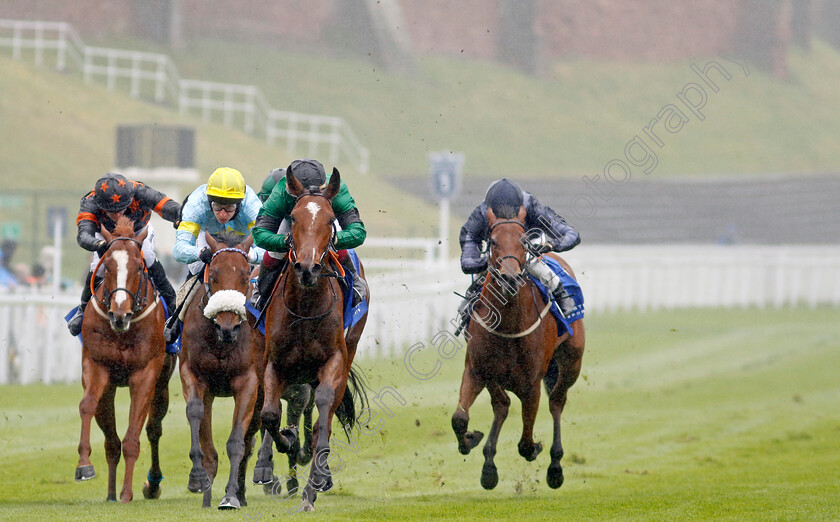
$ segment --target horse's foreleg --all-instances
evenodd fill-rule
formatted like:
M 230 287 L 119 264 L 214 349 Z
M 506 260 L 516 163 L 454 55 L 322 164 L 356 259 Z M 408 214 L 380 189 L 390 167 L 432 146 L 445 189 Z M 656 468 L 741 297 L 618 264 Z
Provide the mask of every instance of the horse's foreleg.
M 205 392 L 204 397 L 204 415 L 201 421 L 199 429 L 199 440 L 203 454 L 202 465 L 209 479 L 210 486 L 203 491 L 203 507 L 209 508 L 211 502 L 212 484 L 217 473 L 218 465 L 218 454 L 213 441 L 212 426 L 212 408 L 215 397 L 210 392 Z
M 190 368 L 188 357 L 182 355 L 180 362 L 180 375 L 183 393 L 186 404 L 186 415 L 190 428 L 190 446 L 189 457 L 192 463 L 187 486 L 189 491 L 195 493 L 202 492 L 210 488 L 210 480 L 203 466 L 204 457 L 199 438 L 201 421 L 204 417 L 204 397 L 206 390 L 204 383 L 200 382 Z
M 467 364 L 463 373 L 458 405 L 451 419 L 451 424 L 457 440 L 459 452 L 464 455 L 469 454 L 471 450 L 478 445 L 484 435 L 482 432 L 475 430 L 468 433 L 469 415 L 469 410 L 479 393 L 484 389 L 484 385 L 477 380 L 473 375 L 469 364 Z
M 510 400 L 506 392 L 497 384 L 491 384 L 488 388 L 491 398 L 491 402 L 494 414 L 492 426 L 483 450 L 485 461 L 482 469 L 481 482 L 482 487 L 489 490 L 495 488 L 498 482 L 498 473 L 494 462 L 494 458 L 496 453 L 496 447 L 500 431 L 503 424 L 508 415 Z
M 522 413 L 523 429 L 521 438 L 518 444 L 518 448 L 520 455 L 530 462 L 536 459 L 536 458 L 543 448 L 541 443 L 534 442 L 533 437 L 533 427 L 539 407 L 539 402 L 541 394 L 540 383 L 538 380 L 527 393 L 519 396 L 522 406 Z
M 106 458 L 108 465 L 108 491 L 106 501 L 116 501 L 116 476 L 117 466 L 120 460 L 121 442 L 116 430 L 116 426 L 114 406 L 115 386 L 110 384 L 100 399 L 95 415 L 96 421 L 105 436 L 105 448 Z
M 91 449 L 90 442 L 90 424 L 97 410 L 98 404 L 110 380 L 107 370 L 101 366 L 87 358 L 83 358 L 82 364 L 83 370 L 83 376 L 82 380 L 84 389 L 83 397 L 79 405 L 79 411 L 81 419 L 81 428 L 80 441 L 78 447 L 79 459 L 75 473 L 75 481 L 89 480 L 95 477 L 95 472 L 90 460 Z
M 122 442 L 122 449 L 125 467 L 124 482 L 119 501 L 126 503 L 131 501 L 133 497 L 132 485 L 134 468 L 140 452 L 140 434 L 147 419 L 156 381 L 162 368 L 163 359 L 152 361 L 146 368 L 131 375 L 128 381 L 130 396 L 130 404 L 128 428 Z
M 309 463 L 312 457 L 313 420 L 314 400 L 314 394 L 312 388 L 308 385 L 304 385 L 304 392 L 306 399 L 304 402 L 303 415 L 303 420 L 301 428 L 304 435 L 304 439 L 298 459 L 300 465 L 305 465 Z
M 287 425 L 298 425 L 300 434 L 302 430 L 306 430 L 306 426 L 301 424 L 301 415 L 310 398 L 311 390 L 307 384 L 301 384 L 288 388 L 287 409 Z M 298 462 L 302 453 L 302 447 L 299 436 L 295 440 L 287 454 L 289 471 L 286 485 L 290 495 L 296 493 L 299 485 L 297 477 L 297 471 Z M 307 442 L 311 443 L 311 425 Z
M 566 403 L 568 390 L 576 381 L 580 373 L 584 348 L 584 329 L 582 319 L 572 323 L 574 335 L 560 346 L 556 351 L 554 356 L 559 368 L 559 374 L 556 384 L 549 393 L 549 406 L 553 421 L 553 441 L 550 450 L 551 461 L 547 473 L 547 484 L 553 489 L 559 488 L 563 483 L 564 479 L 562 467 L 560 462 L 564 454 L 561 439 L 561 415 Z
M 234 412 L 231 432 L 226 444 L 227 453 L 230 463 L 229 478 L 225 490 L 225 494 L 218 509 L 237 509 L 243 506 L 244 500 L 244 490 L 240 491 L 239 477 L 240 473 L 240 467 L 244 466 L 244 460 L 246 448 L 246 436 L 252 437 L 253 433 L 246 435 L 246 431 L 250 426 L 257 395 L 257 388 L 258 384 L 256 372 L 235 377 L 231 381 L 234 398 Z
M 253 452 L 255 437 L 260 428 L 260 418 L 259 414 L 263 398 L 260 385 L 258 386 L 254 407 L 248 426 L 245 433 L 245 450 L 242 462 L 239 468 L 238 479 L 238 489 L 237 496 L 242 506 L 246 506 L 245 495 L 246 488 L 245 481 L 247 464 Z
M 261 413 L 261 421 L 267 432 L 275 443 L 277 450 L 281 453 L 287 453 L 297 435 L 297 429 L 291 427 L 281 430 L 282 408 L 281 399 L 286 387 L 286 383 L 280 381 L 274 368 L 273 362 L 269 360 L 264 373 L 264 389 L 265 397 Z
M 315 391 L 315 406 L 318 411 L 318 418 L 313 428 L 313 458 L 307 483 L 303 493 L 303 511 L 314 511 L 314 503 L 317 497 L 317 492 L 329 491 L 333 486 L 333 482 L 328 462 L 330 454 L 329 442 L 331 434 L 331 423 L 334 414 L 346 389 L 347 379 L 346 367 L 342 352 L 338 350 L 319 371 L 319 384 Z
M 172 354 L 167 354 L 165 359 L 164 366 L 157 380 L 146 427 L 147 438 L 150 444 L 152 461 L 143 490 L 144 497 L 148 499 L 158 499 L 161 493 L 160 483 L 163 478 L 159 463 L 159 441 L 162 435 L 162 421 L 167 412 L 169 404 L 169 397 L 168 384 L 176 362 L 176 356 Z

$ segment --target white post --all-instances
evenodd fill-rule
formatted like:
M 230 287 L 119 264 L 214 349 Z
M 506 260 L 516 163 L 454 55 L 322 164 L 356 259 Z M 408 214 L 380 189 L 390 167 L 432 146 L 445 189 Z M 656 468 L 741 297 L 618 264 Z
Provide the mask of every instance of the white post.
M 449 252 L 449 248 L 448 244 L 449 240 L 449 226 L 450 202 L 449 198 L 442 198 L 440 204 L 440 234 L 439 257 L 439 262 L 442 269 L 446 268 Z
M 63 228 L 63 219 L 61 214 L 57 214 L 53 229 L 54 241 L 53 292 L 55 296 L 59 296 L 60 288 L 61 273 L 62 243 L 61 239 Z

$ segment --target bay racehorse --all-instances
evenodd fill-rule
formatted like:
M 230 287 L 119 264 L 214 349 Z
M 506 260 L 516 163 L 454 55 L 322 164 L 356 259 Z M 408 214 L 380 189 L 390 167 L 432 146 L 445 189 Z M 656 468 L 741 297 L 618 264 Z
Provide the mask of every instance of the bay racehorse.
M 468 432 L 469 409 L 480 392 L 486 387 L 490 395 L 494 418 L 483 451 L 485 459 L 481 476 L 481 485 L 486 489 L 494 489 L 499 479 L 494 460 L 500 429 L 507 416 L 510 402 L 507 391 L 513 392 L 521 401 L 523 429 L 518 446 L 520 455 L 532 462 L 542 450 L 542 444 L 533 441 L 533 428 L 539 405 L 541 380 L 545 380 L 553 423 L 553 440 L 550 451 L 551 460 L 547 473 L 547 483 L 552 488 L 560 488 L 564 479 L 560 461 L 563 455 L 561 440 L 561 415 L 567 399 L 567 392 L 579 376 L 585 341 L 583 319 L 571 323 L 572 335 L 564 331 L 559 337 L 556 322 L 546 315 L 548 305 L 524 270 L 526 263 L 534 261 L 522 243 L 527 231 L 525 227 L 525 210 L 523 206 L 515 216 L 497 217 L 488 209 L 491 236 L 489 242 L 489 271 L 480 297 L 475 304 L 469 329 L 466 359 L 457 409 L 451 418 L 460 453 L 467 454 L 479 443 L 484 434 L 478 431 Z M 573 278 L 574 274 L 565 261 L 551 254 Z
M 125 474 L 120 500 L 127 503 L 133 499 L 132 483 L 134 467 L 140 451 L 140 433 L 148 416 L 147 433 L 151 448 L 152 464 L 143 491 L 145 498 L 159 498 L 162 476 L 159 464 L 158 446 L 162 431 L 162 421 L 168 409 L 168 382 L 175 365 L 175 354 L 166 354 L 163 334 L 164 312 L 147 271 L 141 248 L 147 230 L 135 237 L 132 221 L 121 216 L 112 235 L 103 226 L 101 233 L 108 243 L 108 249 L 100 260 L 100 266 L 104 266 L 104 281 L 93 293 L 92 301 L 85 311 L 82 328 L 82 382 L 84 394 L 79 406 L 82 426 L 79 447 L 79 460 L 75 474 L 76 481 L 92 479 L 96 474 L 90 460 L 90 424 L 93 416 L 104 433 L 106 458 L 108 465 L 108 501 L 116 501 L 116 470 L 121 451 L 125 461 Z M 130 397 L 129 423 L 125 436 L 121 442 L 116 430 L 114 403 L 116 387 L 129 387 Z
M 293 441 L 279 430 L 281 411 L 280 399 L 290 384 L 315 383 L 315 405 L 318 411 L 318 418 L 313 427 L 313 458 L 307 483 L 302 494 L 301 510 L 313 511 L 318 491 L 330 490 L 333 484 L 328 462 L 332 417 L 337 414 L 345 429 L 352 429 L 355 423 L 354 397 L 366 403 L 365 387 L 351 367 L 366 320 L 366 316 L 349 329 L 345 337 L 341 287 L 338 280 L 343 271 L 333 248 L 335 215 L 330 204 L 340 188 L 340 173 L 334 169 L 325 189 L 306 189 L 289 170 L 286 175 L 287 191 L 297 199 L 291 214 L 291 242 L 286 269 L 276 283 L 266 310 L 266 366 L 264 379 L 265 399 L 262 411 L 262 422 L 280 452 L 287 452 Z M 358 276 L 365 277 L 360 265 Z
M 234 411 L 232 427 L 226 446 L 230 467 L 229 477 L 219 509 L 237 509 L 245 505 L 245 468 L 253 446 L 253 438 L 259 427 L 259 408 L 261 404 L 261 384 L 264 367 L 264 350 L 262 339 L 254 339 L 245 306 L 246 300 L 250 298 L 251 271 L 247 254 L 253 239 L 249 236 L 243 243 L 240 236 L 222 236 L 218 241 L 209 234 L 204 233 L 213 256 L 203 273 L 203 284 L 198 286 L 189 303 L 185 316 L 179 370 L 187 405 L 186 412 L 191 434 L 190 456 L 192 467 L 187 488 L 193 492 L 203 492 L 203 506 L 209 508 L 212 483 L 218 470 L 218 455 L 212 439 L 212 408 L 215 397 L 234 397 Z

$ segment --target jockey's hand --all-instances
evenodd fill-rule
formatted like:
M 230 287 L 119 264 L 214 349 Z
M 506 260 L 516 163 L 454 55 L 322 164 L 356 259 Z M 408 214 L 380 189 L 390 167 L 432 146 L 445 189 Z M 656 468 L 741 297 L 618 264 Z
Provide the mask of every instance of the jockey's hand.
M 177 220 L 173 222 L 173 228 L 177 230 L 179 228 L 181 221 L 179 220 Z
M 261 257 L 256 250 L 252 249 L 247 253 L 247 257 L 249 264 L 259 264 L 261 260 Z
M 292 237 L 291 233 L 285 235 L 284 243 L 282 249 L 278 251 L 280 252 L 288 252 L 292 247 Z
M 203 262 L 208 265 L 211 263 L 213 255 L 212 250 L 208 247 L 204 247 L 199 253 L 198 258 Z
M 108 249 L 108 242 L 104 240 L 102 240 L 97 244 L 96 251 L 100 258 L 104 256 L 105 253 Z

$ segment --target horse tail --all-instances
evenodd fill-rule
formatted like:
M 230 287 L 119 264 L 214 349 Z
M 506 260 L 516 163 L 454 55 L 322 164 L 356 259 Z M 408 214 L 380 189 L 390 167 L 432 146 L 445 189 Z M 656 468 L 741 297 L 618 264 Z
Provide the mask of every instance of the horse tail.
M 556 384 L 558 380 L 559 376 L 559 367 L 555 357 L 552 357 L 549 363 L 547 371 L 543 379 L 544 384 L 546 388 L 546 392 L 549 394 Z
M 336 411 L 336 415 L 344 429 L 349 441 L 350 439 L 350 431 L 355 427 L 357 419 L 357 404 L 360 410 L 369 409 L 369 401 L 367 392 L 369 385 L 366 378 L 363 373 L 351 368 L 348 378 L 347 386 L 343 397 Z

